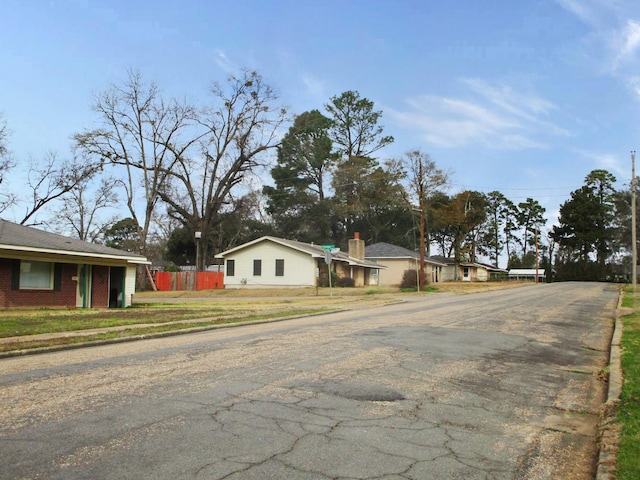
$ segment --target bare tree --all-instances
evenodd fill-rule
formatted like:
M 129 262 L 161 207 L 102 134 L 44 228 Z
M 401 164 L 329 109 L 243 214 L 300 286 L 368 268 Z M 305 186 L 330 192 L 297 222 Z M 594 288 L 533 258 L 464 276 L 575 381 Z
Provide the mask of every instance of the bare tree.
M 10 133 L 6 123 L 0 114 L 0 185 L 2 185 L 6 174 L 15 166 L 15 162 L 7 145 L 9 133 Z M 4 211 L 15 203 L 15 197 L 13 193 L 5 191 L 4 188 L 0 192 L 0 213 Z
M 101 162 L 93 162 L 75 157 L 70 160 L 59 160 L 55 153 L 49 152 L 41 162 L 31 161 L 27 179 L 27 185 L 30 191 L 30 198 L 26 207 L 24 216 L 19 223 L 26 224 L 44 207 L 61 198 L 73 190 L 82 183 L 93 177 L 102 167 Z M 32 220 L 30 224 L 34 224 Z
M 82 181 L 64 198 L 62 207 L 55 216 L 58 225 L 65 231 L 71 229 L 77 238 L 91 242 L 97 242 L 106 229 L 116 220 L 113 216 L 105 220 L 100 218 L 98 214 L 103 210 L 117 206 L 118 200 L 115 187 L 117 180 L 103 177 L 96 189 L 92 191 L 89 179 Z
M 430 255 L 430 240 L 428 220 L 429 208 L 429 200 L 433 194 L 441 190 L 448 185 L 451 173 L 450 171 L 439 169 L 429 155 L 417 149 L 405 153 L 405 162 L 409 172 L 410 190 L 412 194 L 417 201 L 420 221 L 420 285 L 425 285 L 424 264 L 424 255 Z
M 93 108 L 99 115 L 103 124 L 102 128 L 83 132 L 74 136 L 77 148 L 85 154 L 122 168 L 126 172 L 122 179 L 128 209 L 139 228 L 139 253 L 145 253 L 148 236 L 154 216 L 159 194 L 179 157 L 200 138 L 198 134 L 182 139 L 182 132 L 189 129 L 195 119 L 195 110 L 189 105 L 172 100 L 165 102 L 161 96 L 158 86 L 154 83 L 146 85 L 139 73 L 130 71 L 124 85 L 114 85 L 108 90 L 95 96 Z
M 276 147 L 279 130 L 286 117 L 286 110 L 276 105 L 277 97 L 271 87 L 265 83 L 258 73 L 244 70 L 240 75 L 229 76 L 226 86 L 215 82 L 211 87 L 214 103 L 200 112 L 198 122 L 203 134 L 197 137 L 199 147 L 197 151 L 180 150 L 168 141 L 162 145 L 172 152 L 176 160 L 171 169 L 162 169 L 169 179 L 158 192 L 159 196 L 169 207 L 169 213 L 191 231 L 201 231 L 200 270 L 208 254 L 210 240 L 216 227 L 222 219 L 221 213 L 230 209 L 232 192 L 245 181 L 245 176 L 261 164 L 262 156 L 267 150 Z

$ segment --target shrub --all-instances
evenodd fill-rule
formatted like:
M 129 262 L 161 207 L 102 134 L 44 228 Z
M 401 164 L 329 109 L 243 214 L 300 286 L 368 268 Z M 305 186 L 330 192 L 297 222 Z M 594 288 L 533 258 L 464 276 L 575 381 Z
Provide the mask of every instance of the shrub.
M 416 270 L 404 270 L 403 277 L 399 287 L 403 290 L 408 289 L 412 289 L 415 291 L 417 288 L 417 274 Z
M 345 277 L 338 277 L 336 286 L 341 287 L 354 287 L 355 285 L 355 281 L 353 278 Z

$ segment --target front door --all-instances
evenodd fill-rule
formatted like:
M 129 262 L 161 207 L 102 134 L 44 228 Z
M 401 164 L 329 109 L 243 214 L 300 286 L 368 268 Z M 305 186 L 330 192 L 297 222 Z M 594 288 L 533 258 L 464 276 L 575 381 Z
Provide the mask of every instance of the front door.
M 111 267 L 109 283 L 110 287 L 109 302 L 109 308 L 123 308 L 124 306 L 123 302 L 125 285 L 126 269 L 123 267 Z
M 469 281 L 471 280 L 470 273 L 470 267 L 463 267 L 463 281 Z
M 92 272 L 91 265 L 78 265 L 76 304 L 77 307 L 82 308 L 91 308 L 91 296 L 92 282 L 91 284 Z

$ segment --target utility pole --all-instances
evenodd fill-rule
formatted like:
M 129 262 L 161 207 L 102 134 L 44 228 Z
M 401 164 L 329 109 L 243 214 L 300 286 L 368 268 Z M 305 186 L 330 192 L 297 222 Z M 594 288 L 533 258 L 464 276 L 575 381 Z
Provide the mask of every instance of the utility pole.
M 418 291 L 421 291 L 425 284 L 424 259 L 425 261 L 425 217 L 424 186 L 424 173 L 422 160 L 420 160 L 419 171 L 419 195 L 420 217 L 420 246 L 419 259 L 420 263 L 419 268 L 419 272 Z
M 201 231 L 196 231 L 195 233 L 196 247 L 196 272 L 198 272 L 201 270 L 200 265 L 201 260 L 200 257 L 200 245 L 202 233 Z
M 637 254 L 636 221 L 636 187 L 635 164 L 635 151 L 631 151 L 632 169 L 631 191 L 632 195 L 632 201 L 631 205 L 632 213 L 632 283 L 634 295 L 635 300 L 635 293 L 637 285 Z

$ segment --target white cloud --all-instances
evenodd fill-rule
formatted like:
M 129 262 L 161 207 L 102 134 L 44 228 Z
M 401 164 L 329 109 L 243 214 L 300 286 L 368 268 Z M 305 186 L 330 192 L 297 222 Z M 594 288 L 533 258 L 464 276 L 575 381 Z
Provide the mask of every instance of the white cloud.
M 536 124 L 551 131 L 556 135 L 570 136 L 570 133 L 566 130 L 541 119 L 540 116 L 546 117 L 553 111 L 557 110 L 557 106 L 553 103 L 543 98 L 536 95 L 519 92 L 509 85 L 503 84 L 496 86 L 491 85 L 485 81 L 478 79 L 463 79 L 462 81 L 468 85 L 476 92 L 496 106 L 520 119 Z
M 461 147 L 477 144 L 488 148 L 514 150 L 538 148 L 546 148 L 547 139 L 551 136 L 569 136 L 569 132 L 541 117 L 548 117 L 549 113 L 557 109 L 554 104 L 539 96 L 519 93 L 514 87 L 505 84 L 493 85 L 481 79 L 462 79 L 461 83 L 468 88 L 475 98 L 467 99 L 425 95 L 407 99 L 408 111 L 401 111 L 392 109 L 386 110 L 396 121 L 404 127 L 417 130 L 420 136 L 430 143 L 443 147 Z
M 621 34 L 613 36 L 611 43 L 611 47 L 615 54 L 615 58 L 613 64 L 613 69 L 616 70 L 621 63 L 634 59 L 640 47 L 640 23 L 632 20 L 628 20 Z
M 621 163 L 620 159 L 614 155 L 610 154 L 597 154 L 592 156 L 597 167 L 600 169 L 606 170 L 615 174 L 619 178 L 617 179 L 623 178 L 627 175 L 631 175 L 626 170 Z
M 626 159 L 610 153 L 600 153 L 576 149 L 576 152 L 589 160 L 591 164 L 590 170 L 597 169 L 607 170 L 615 175 L 618 181 L 624 181 L 626 178 L 631 177 L 630 169 L 631 161 L 630 153 Z
M 640 99 L 640 76 L 632 76 L 634 77 L 629 77 L 627 80 L 627 85 L 628 87 L 636 98 Z
M 230 73 L 234 73 L 238 71 L 238 66 L 233 63 L 226 55 L 224 51 L 218 50 L 214 58 L 217 65 L 225 72 Z
M 603 10 L 612 10 L 614 6 L 612 2 L 603 2 L 600 0 L 556 0 L 558 4 L 571 13 L 579 18 L 585 24 L 596 27 L 602 23 L 603 19 Z
M 558 4 L 581 21 L 591 29 L 586 38 L 590 40 L 587 51 L 590 56 L 595 57 L 597 64 L 611 74 L 617 74 L 618 70 L 637 59 L 637 55 L 640 50 L 640 20 L 634 20 L 638 15 L 637 3 L 629 1 L 569 0 L 556 0 Z
M 321 81 L 308 74 L 303 74 L 299 77 L 309 93 L 314 96 L 320 96 L 324 94 L 324 86 Z

